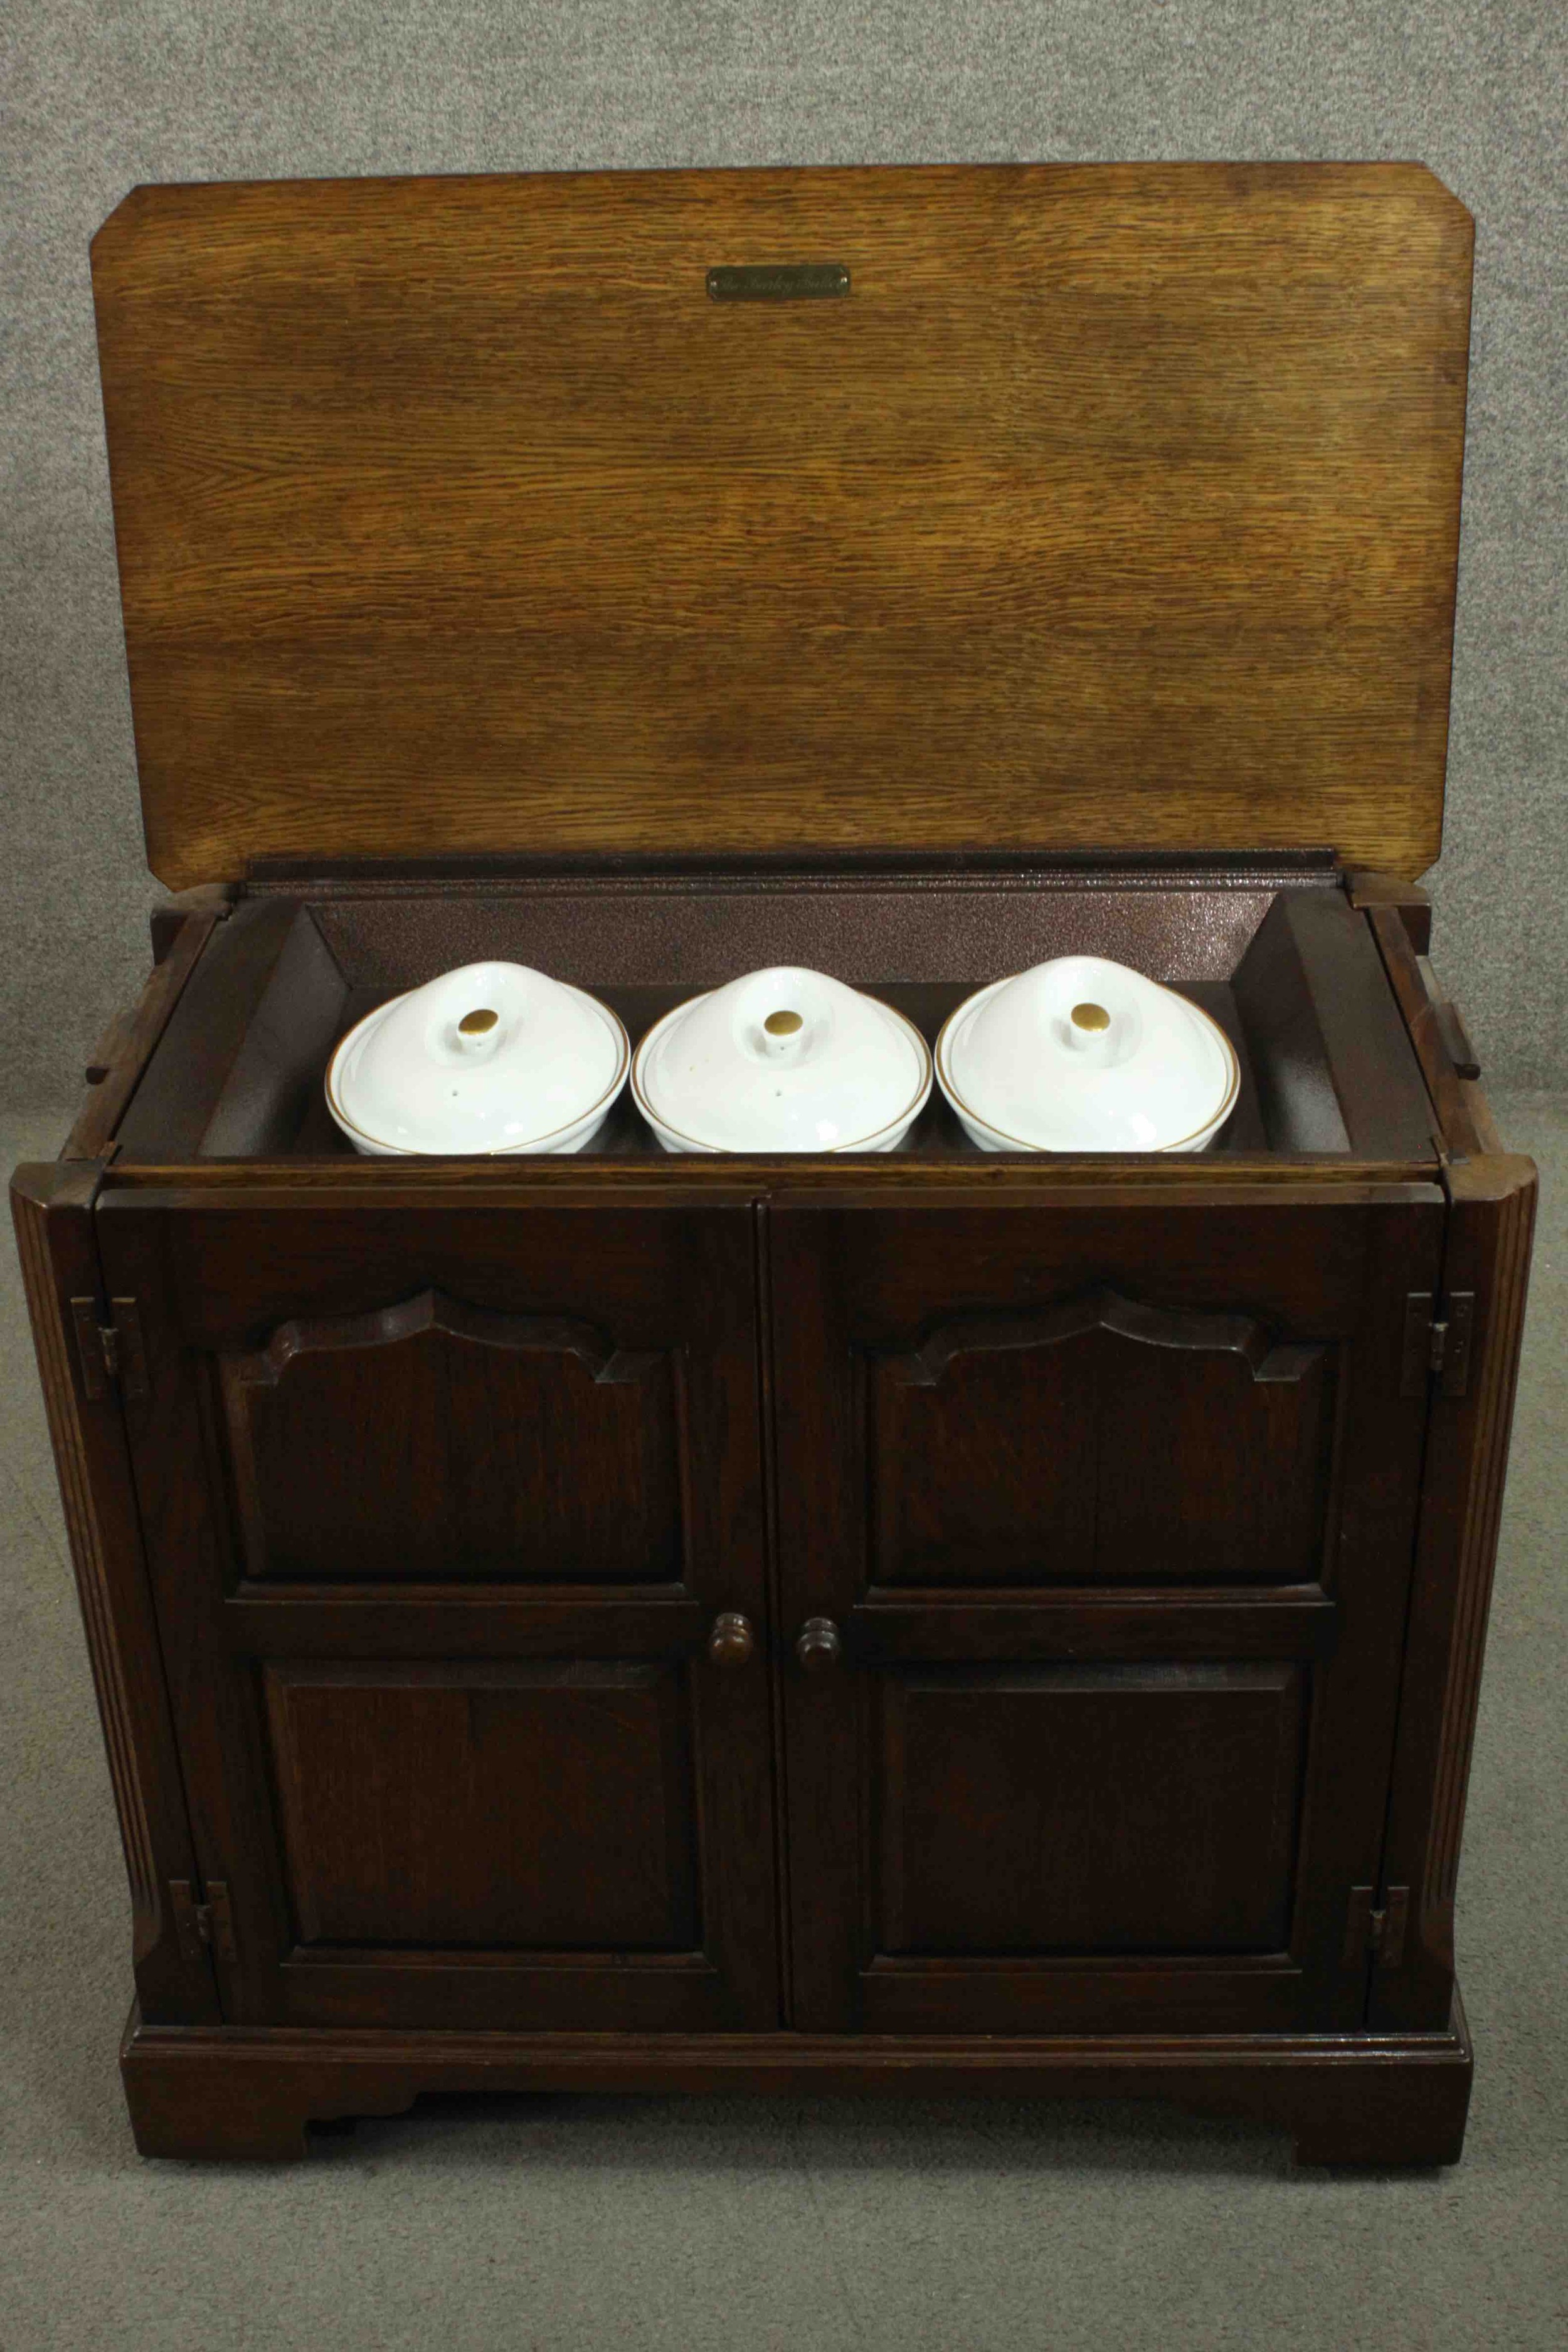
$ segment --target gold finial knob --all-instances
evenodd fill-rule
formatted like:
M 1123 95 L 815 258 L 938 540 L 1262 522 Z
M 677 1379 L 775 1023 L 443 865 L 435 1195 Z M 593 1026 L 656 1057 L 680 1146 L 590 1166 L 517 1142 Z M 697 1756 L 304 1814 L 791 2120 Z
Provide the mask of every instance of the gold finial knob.
M 499 1015 L 492 1008 L 477 1008 L 465 1014 L 458 1024 L 460 1035 L 476 1037 L 485 1035 L 498 1024 Z
M 1106 1031 L 1110 1027 L 1110 1017 L 1107 1010 L 1100 1004 L 1087 1001 L 1074 1005 L 1071 1010 L 1070 1018 L 1075 1027 L 1086 1033 L 1099 1033 Z
M 778 1010 L 766 1016 L 763 1024 L 764 1030 L 772 1037 L 786 1037 L 798 1033 L 804 1025 L 802 1015 L 791 1010 Z

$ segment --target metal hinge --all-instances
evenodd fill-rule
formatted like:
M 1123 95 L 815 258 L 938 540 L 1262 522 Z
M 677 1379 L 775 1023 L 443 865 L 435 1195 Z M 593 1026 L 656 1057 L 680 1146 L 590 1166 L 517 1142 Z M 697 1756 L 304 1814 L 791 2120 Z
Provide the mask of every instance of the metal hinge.
M 100 1319 L 100 1303 L 92 1297 L 74 1297 L 68 1300 L 76 1333 L 84 1395 L 90 1401 L 104 1401 L 115 1388 L 126 1398 L 141 1398 L 149 1394 L 145 1346 L 137 1302 L 132 1298 L 115 1298 L 109 1301 L 110 1321 Z
M 228 1889 L 224 1882 L 208 1881 L 202 1898 L 188 1881 L 171 1881 L 170 1887 L 173 1914 L 180 1947 L 186 1958 L 201 1962 L 210 1949 L 231 1966 L 238 1962 Z
M 1396 1969 L 1403 1960 L 1407 1920 L 1409 1887 L 1401 1885 L 1387 1888 L 1382 1906 L 1374 1905 L 1374 1888 L 1358 1885 L 1351 1890 L 1343 1958 L 1345 1967 L 1353 1969 L 1371 1956 L 1380 1969 Z
M 1467 1394 L 1474 1311 L 1473 1292 L 1451 1292 L 1442 1299 L 1440 1315 L 1432 1293 L 1421 1292 L 1407 1295 L 1401 1387 L 1401 1393 L 1406 1397 L 1425 1394 L 1428 1381 L 1436 1377 L 1439 1395 L 1448 1399 Z

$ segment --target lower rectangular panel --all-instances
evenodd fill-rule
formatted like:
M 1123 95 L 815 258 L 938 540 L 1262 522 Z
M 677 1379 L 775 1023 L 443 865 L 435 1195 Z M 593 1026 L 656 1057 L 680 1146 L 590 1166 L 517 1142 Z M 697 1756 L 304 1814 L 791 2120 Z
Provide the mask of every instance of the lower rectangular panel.
M 1281 1663 L 901 1665 L 865 1678 L 871 1850 L 854 2015 L 871 2032 L 1044 2032 L 1165 2027 L 1182 2032 L 1287 2031 L 1303 2022 L 1303 1970 L 1291 1947 L 1292 1897 L 1310 1665 Z
M 710 1676 L 679 1654 L 658 1657 L 387 1660 L 269 1658 L 249 1662 L 272 1809 L 270 1895 L 237 1930 L 225 1980 L 232 1990 L 254 1987 L 252 2021 L 325 2029 L 684 2031 L 772 2024 L 778 2010 L 770 1984 L 752 1991 L 741 1974 L 754 1958 L 772 1970 L 771 1920 L 750 1917 L 746 1898 L 771 1870 L 772 1854 L 731 1818 L 766 1824 L 768 1788 L 742 1769 L 758 1678 Z M 279 1938 L 269 1952 L 256 1923 L 276 1915 Z
M 1279 1952 L 1289 1940 L 1290 1882 L 1301 1756 L 1303 1668 L 1287 1664 L 913 1668 L 880 1676 L 877 1949 L 888 1954 Z
M 298 1936 L 301 1944 L 523 1951 L 692 1950 L 700 1941 L 693 1870 L 696 1811 L 679 1664 L 668 1662 L 575 1661 L 516 1664 L 268 1664 L 262 1670 Z

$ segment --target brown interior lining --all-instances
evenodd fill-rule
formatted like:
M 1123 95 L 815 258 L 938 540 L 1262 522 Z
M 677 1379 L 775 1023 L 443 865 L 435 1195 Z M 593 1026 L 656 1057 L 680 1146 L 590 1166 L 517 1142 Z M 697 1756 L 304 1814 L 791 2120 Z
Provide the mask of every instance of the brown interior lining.
M 1177 988 L 1218 1020 L 1237 1047 L 1244 1076 L 1237 1108 L 1215 1148 L 1223 1153 L 1346 1153 L 1405 1160 L 1432 1157 L 1430 1105 L 1364 920 L 1321 875 L 1282 887 L 1261 877 L 1158 885 L 1142 874 L 1059 887 L 1059 877 L 927 876 L 546 877 L 468 892 L 300 891 L 247 898 L 213 937 L 120 1128 L 121 1160 L 346 1158 L 351 1150 L 326 1111 L 321 1081 L 335 1042 L 375 1004 L 449 968 L 489 957 L 530 963 L 598 993 L 623 1018 L 635 1043 L 673 1003 L 749 969 L 786 961 L 820 967 L 898 1005 L 932 1043 L 943 1019 L 973 988 L 1053 955 L 1108 954 Z M 662 1157 L 626 1093 L 591 1149 L 594 1158 Z M 907 1147 L 924 1159 L 973 1152 L 946 1104 L 934 1095 Z

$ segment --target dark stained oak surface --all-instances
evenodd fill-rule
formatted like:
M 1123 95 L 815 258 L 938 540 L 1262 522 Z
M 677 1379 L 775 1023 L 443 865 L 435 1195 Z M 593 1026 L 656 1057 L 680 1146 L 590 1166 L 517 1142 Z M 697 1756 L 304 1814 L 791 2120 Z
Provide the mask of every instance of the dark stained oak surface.
M 1032 1192 L 1004 1165 L 912 1182 L 896 1167 L 531 1171 L 252 1161 L 30 1171 L 16 1198 L 65 1468 L 137 1900 L 139 1988 L 166 2021 L 132 2032 L 124 2070 L 140 2145 L 151 2153 L 299 2154 L 307 2118 L 392 2109 L 427 2087 L 752 2088 L 1158 2095 L 1291 2122 L 1309 2160 L 1447 2161 L 1458 2153 L 1470 2056 L 1453 2006 L 1452 1892 L 1528 1241 L 1531 1171 L 1501 1158 L 1418 1171 L 1394 1160 L 1249 1154 L 1202 1163 L 1070 1165 Z M 669 1450 L 611 1441 L 612 1521 L 541 1444 L 590 1445 L 583 1395 L 639 1382 L 673 1347 L 688 1400 L 675 1431 L 682 1552 L 677 1573 L 599 1579 L 594 1552 L 642 1541 L 626 1476 Z M 1361 1127 L 1368 1079 L 1344 1034 L 1371 997 L 1288 908 L 1257 928 L 1251 1032 L 1274 1006 Z M 1475 1286 L 1474 1405 L 1404 1391 L 1405 1291 L 1435 1292 L 1441 1220 L 1449 1221 L 1447 1281 Z M 84 1401 L 78 1342 L 60 1286 L 140 1302 L 149 1394 Z M 1365 1940 L 1383 1874 L 1411 1885 L 1405 1949 L 1374 1958 Z M 250 1454 L 228 1409 L 327 1376 Z M 207 1091 L 258 1028 L 243 1011 L 195 1090 Z M 777 1481 L 770 1577 L 759 1526 L 768 1449 Z M 1396 1839 L 1380 1874 L 1377 1824 L 1392 1766 Z M 1429 1416 L 1458 1415 L 1456 1445 L 1415 1451 Z M 252 981 L 299 928 L 288 907 Z M 1405 1621 L 1417 1476 L 1426 1494 Z M 1079 1469 L 1047 1494 L 1053 1446 Z M 1478 1089 L 1465 1117 L 1496 1143 Z M 321 982 L 310 947 L 289 988 Z
M 281 2160 L 304 2157 L 310 2122 L 405 2112 L 422 2094 L 748 2092 L 775 2097 L 840 2095 L 1163 2098 L 1201 2115 L 1253 2117 L 1290 2130 L 1300 2164 L 1430 2165 L 1459 2160 L 1474 2063 L 1463 2010 L 1457 1999 L 1442 2028 L 1431 2032 L 1182 2036 L 1134 2032 L 1098 2036 L 823 2036 L 795 2032 L 715 2035 L 428 2034 L 153 2028 L 133 2010 L 121 2047 L 121 2071 L 138 2147 L 146 2156 Z
M 259 1349 L 226 1352 L 219 1374 L 248 1575 L 256 1579 L 497 1580 L 620 1582 L 679 1580 L 679 1357 L 667 1349 L 618 1350 L 595 1326 L 570 1318 L 500 1316 L 427 1289 L 364 1316 L 289 1319 Z M 342 1477 L 344 1432 L 354 1431 L 353 1492 L 337 1510 L 321 1508 Z
M 1282 1950 L 1289 1937 L 1294 1833 L 1301 1767 L 1303 1675 L 1295 1665 L 1057 1664 L 912 1669 L 888 1676 L 881 1688 L 876 1769 L 878 1945 L 887 1955 Z
M 150 863 L 170 887 L 239 876 L 257 858 L 613 848 L 1327 848 L 1413 876 L 1440 846 L 1468 350 L 1471 221 L 1416 164 L 1034 165 L 584 174 L 183 186 L 135 189 L 94 241 L 94 282 L 125 626 Z M 852 281 L 845 300 L 715 303 L 705 293 L 710 266 L 795 258 L 841 261 Z
M 766 2027 L 779 2015 L 767 1658 L 720 1664 L 708 1643 L 720 1616 L 767 1622 L 752 1216 L 750 1207 L 515 1216 L 492 1211 L 187 1215 L 125 1196 L 97 1220 L 108 1281 L 142 1303 L 147 1393 L 127 1401 L 127 1431 L 202 1877 L 228 1890 L 233 1948 L 216 1955 L 224 2015 L 253 2022 L 541 2025 L 596 2030 Z
M 1445 1204 L 1436 1185 L 1370 1202 L 1225 1199 L 1216 1185 L 1162 1209 L 1105 1199 L 982 1208 L 772 1205 L 778 1588 L 786 1627 L 830 1618 L 843 1652 L 835 1671 L 784 1675 L 796 2023 L 821 2032 L 1100 2031 L 1111 2022 L 1289 2031 L 1352 2023 L 1364 2010 L 1364 1958 L 1346 1942 L 1348 1889 L 1376 1880 L 1421 1478 L 1426 1402 L 1400 1391 L 1407 1293 L 1436 1281 Z
M 298 1934 L 309 1945 L 584 1950 L 695 1949 L 700 1937 L 692 1869 L 696 1799 L 684 1722 L 689 1707 L 678 1664 L 633 1660 L 585 1663 L 272 1665 L 263 1675 L 274 1768 L 279 1784 Z
M 105 1041 L 63 1163 L 20 1172 L 15 1210 L 132 1885 L 137 2008 L 121 2058 L 139 2147 L 169 2155 L 299 2155 L 308 2122 L 402 2109 L 422 2092 L 591 2088 L 1152 2095 L 1287 2122 L 1307 2160 L 1451 2161 L 1460 2151 L 1471 2057 L 1453 1977 L 1453 1895 L 1530 1241 L 1534 1171 L 1502 1156 L 1411 879 L 1438 847 L 1467 339 L 1468 217 L 1419 167 L 1197 165 L 567 176 L 139 190 L 97 240 L 95 278 L 142 797 L 154 869 L 204 887 L 154 916 L 154 981 Z M 322 1118 L 325 1058 L 360 1012 L 455 962 L 506 954 L 603 990 L 637 1032 L 676 998 L 764 961 L 810 961 L 899 1002 L 930 1034 L 968 990 L 1053 952 L 1116 954 L 1205 1003 L 1237 1043 L 1245 1083 L 1223 1147 L 1205 1158 L 974 1156 L 938 1110 L 888 1160 L 663 1160 L 626 1112 L 574 1162 L 355 1161 Z M 845 300 L 710 304 L 710 266 L 841 264 Z M 1469 1315 L 1468 1386 L 1438 1343 Z
M 870 1572 L 878 1584 L 1026 1585 L 1110 1579 L 1289 1582 L 1315 1576 L 1333 1430 L 1335 1351 L 1330 1344 L 1277 1347 L 1251 1317 L 1165 1317 L 1100 1290 L 1053 1312 L 965 1316 L 933 1326 L 921 1350 L 869 1350 L 866 1362 Z
M 87 1396 L 70 1301 L 94 1294 L 100 1276 L 93 1205 L 100 1172 L 92 1164 L 57 1162 L 18 1169 L 10 1187 L 18 1255 L 36 1337 L 39 1371 L 130 1885 L 132 1965 L 142 2014 L 192 2022 L 221 2017 L 217 1989 L 205 1956 L 180 1935 L 172 1909 L 170 1885 L 195 1875 L 192 1833 L 123 1423 L 107 1387 L 97 1400 Z

